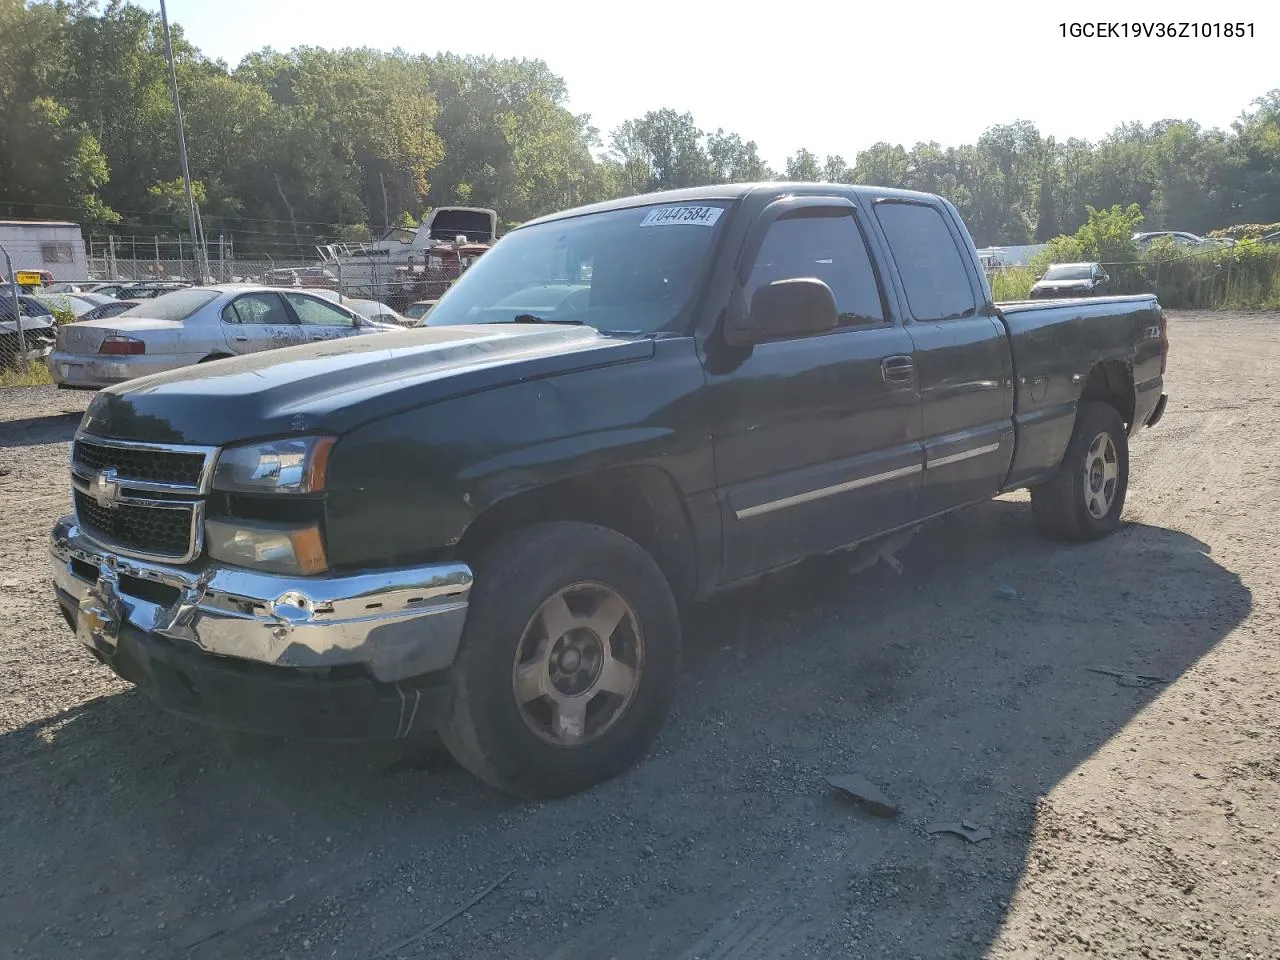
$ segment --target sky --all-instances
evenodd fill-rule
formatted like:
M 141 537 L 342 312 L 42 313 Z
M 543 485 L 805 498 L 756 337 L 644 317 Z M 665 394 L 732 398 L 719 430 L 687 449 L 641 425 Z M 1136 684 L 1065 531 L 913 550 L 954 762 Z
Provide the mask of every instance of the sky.
M 905 145 L 931 140 L 947 146 L 971 143 L 990 125 L 1029 119 L 1046 135 L 1098 140 L 1121 122 L 1190 119 L 1225 130 L 1255 98 L 1280 85 L 1274 52 L 1280 48 L 1280 3 L 1246 0 L 1217 5 L 1179 0 L 1120 0 L 1094 4 L 962 2 L 945 5 L 808 1 L 795 7 L 774 3 L 753 8 L 670 0 L 622 4 L 575 1 L 486 0 L 478 3 L 403 0 L 363 5 L 344 0 L 166 0 L 168 15 L 204 53 L 234 66 L 246 53 L 268 46 L 283 50 L 298 46 L 400 48 L 412 54 L 446 52 L 541 59 L 567 81 L 574 113 L 588 113 L 604 137 L 622 121 L 662 107 L 691 112 L 702 130 L 725 129 L 757 142 L 762 156 L 778 169 L 799 146 L 852 161 L 859 150 L 882 140 Z M 1064 38 L 1063 22 L 1109 25 L 1198 22 L 1210 28 L 1228 21 L 1204 21 L 1211 14 L 1252 26 L 1253 38 Z M 160 0 L 136 0 L 156 11 Z

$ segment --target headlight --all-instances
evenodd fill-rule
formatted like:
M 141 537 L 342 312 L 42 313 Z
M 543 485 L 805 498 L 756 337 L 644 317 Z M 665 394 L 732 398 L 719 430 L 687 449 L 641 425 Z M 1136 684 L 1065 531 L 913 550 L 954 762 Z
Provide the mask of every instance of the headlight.
M 275 573 L 309 575 L 324 572 L 327 568 L 327 559 L 318 524 L 288 524 L 259 521 L 233 521 L 207 520 L 205 525 L 207 549 L 211 558 L 232 564 Z
M 215 471 L 213 484 L 215 489 L 228 492 L 305 494 L 323 491 L 325 485 L 329 455 L 336 438 L 322 436 L 289 438 L 230 448 L 220 454 Z

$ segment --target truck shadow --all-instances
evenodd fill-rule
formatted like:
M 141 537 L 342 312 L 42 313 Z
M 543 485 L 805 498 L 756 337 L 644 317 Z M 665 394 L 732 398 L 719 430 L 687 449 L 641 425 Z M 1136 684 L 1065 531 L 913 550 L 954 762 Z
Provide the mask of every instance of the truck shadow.
M 0 448 L 17 447 L 28 447 L 48 444 L 70 442 L 83 416 L 83 411 L 70 411 L 61 413 L 10 420 L 0 420 Z
M 1038 800 L 1056 788 L 1250 613 L 1252 596 L 1237 576 L 1215 563 L 1206 544 L 1175 531 L 1133 523 L 1099 544 L 1049 545 L 1034 534 L 1025 502 L 997 500 L 926 528 L 902 553 L 902 575 L 881 567 L 851 577 L 848 558 L 825 557 L 694 609 L 686 617 L 687 669 L 674 711 L 652 754 L 634 771 L 585 794 L 545 804 L 521 804 L 485 789 L 452 765 L 426 772 L 369 749 L 291 744 L 218 734 L 163 715 L 136 693 L 123 692 L 0 737 L 0 825 L 4 839 L 0 943 L 23 945 L 26 957 L 135 955 L 284 956 L 305 942 L 344 957 L 373 957 L 446 916 L 510 871 L 510 879 L 461 917 L 411 942 L 411 956 L 615 958 L 744 957 L 747 942 L 761 955 L 978 957 L 997 936 L 1029 853 Z M 885 789 L 902 808 L 895 820 L 872 817 L 828 788 L 825 774 L 860 773 Z M 992 829 L 981 845 L 925 832 L 926 824 L 963 818 Z M 1161 677 L 1169 683 L 1127 688 L 1094 666 Z

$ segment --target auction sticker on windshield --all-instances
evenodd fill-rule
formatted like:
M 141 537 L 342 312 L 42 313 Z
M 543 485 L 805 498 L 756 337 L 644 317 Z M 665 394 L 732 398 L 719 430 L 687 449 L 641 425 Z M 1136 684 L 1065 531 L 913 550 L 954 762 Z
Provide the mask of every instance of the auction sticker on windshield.
M 711 206 L 678 206 L 657 208 L 649 211 L 639 225 L 645 227 L 675 224 L 692 224 L 706 226 L 713 226 L 723 212 L 723 208 Z

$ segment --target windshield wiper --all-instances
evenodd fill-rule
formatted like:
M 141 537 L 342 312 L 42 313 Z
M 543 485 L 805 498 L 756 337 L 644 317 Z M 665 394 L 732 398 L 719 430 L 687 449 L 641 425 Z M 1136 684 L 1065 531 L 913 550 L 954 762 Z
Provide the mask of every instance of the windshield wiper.
M 526 313 L 522 313 L 514 316 L 512 322 L 517 323 L 541 323 L 571 325 L 583 325 L 585 321 L 568 319 L 549 319 Z

